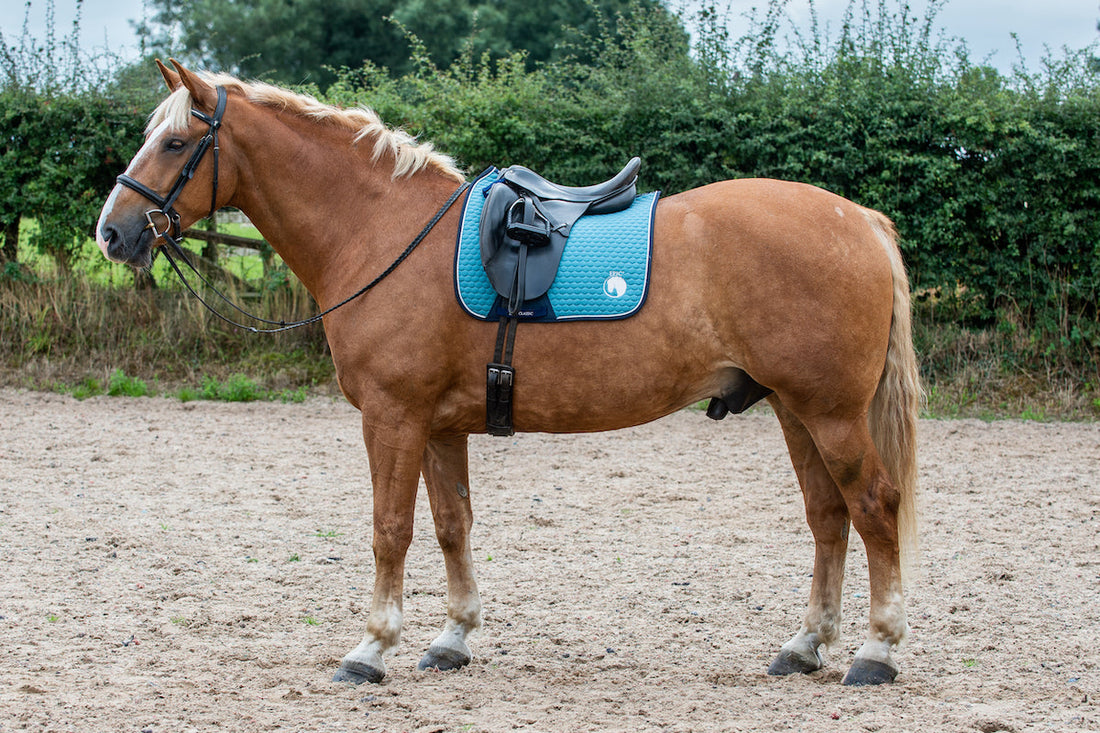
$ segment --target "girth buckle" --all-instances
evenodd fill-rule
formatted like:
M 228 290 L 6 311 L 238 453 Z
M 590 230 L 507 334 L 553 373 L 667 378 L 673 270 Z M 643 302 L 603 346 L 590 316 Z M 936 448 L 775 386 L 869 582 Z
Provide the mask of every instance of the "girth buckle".
M 512 397 L 515 374 L 514 368 L 509 365 L 497 363 L 491 363 L 487 365 L 486 422 L 486 429 L 489 434 L 495 436 L 510 436 L 514 434 L 514 427 L 512 423 Z
M 513 390 L 515 382 L 515 369 L 511 366 L 517 322 L 514 318 L 502 318 L 499 323 L 496 345 L 493 360 L 487 364 L 486 395 L 486 430 L 492 436 L 511 436 L 515 432 L 513 422 Z

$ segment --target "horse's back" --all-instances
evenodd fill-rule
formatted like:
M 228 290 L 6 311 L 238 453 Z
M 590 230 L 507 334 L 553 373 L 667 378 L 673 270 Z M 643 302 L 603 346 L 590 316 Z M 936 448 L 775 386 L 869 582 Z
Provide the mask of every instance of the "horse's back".
M 891 281 L 890 254 L 894 248 L 892 223 L 881 214 L 821 188 L 807 184 L 765 179 L 739 179 L 715 183 L 662 199 L 655 220 L 655 251 L 665 264 L 687 266 L 695 262 L 740 288 L 754 296 L 784 292 L 791 297 L 848 299 L 845 288 L 862 287 L 873 291 L 882 288 L 885 304 L 890 304 Z M 719 297 L 739 296 L 726 290 Z
M 810 184 L 759 178 L 722 181 L 663 198 L 660 203 L 657 216 L 657 238 L 668 236 L 670 243 L 685 239 L 684 235 L 705 233 L 714 240 L 736 242 L 742 247 L 766 248 L 770 257 L 782 254 L 826 262 L 839 254 L 848 257 L 864 255 L 875 260 L 884 243 L 874 235 L 872 221 L 892 232 L 886 217 L 827 190 Z M 784 254 L 785 245 L 791 245 L 791 251 Z M 867 252 L 868 244 L 876 251 Z

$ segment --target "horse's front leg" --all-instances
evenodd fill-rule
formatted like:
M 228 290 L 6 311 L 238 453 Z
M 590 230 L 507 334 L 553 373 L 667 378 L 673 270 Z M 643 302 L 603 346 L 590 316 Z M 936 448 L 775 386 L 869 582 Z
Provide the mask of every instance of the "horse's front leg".
M 437 538 L 445 560 L 448 587 L 447 620 L 444 630 L 431 644 L 428 651 L 419 664 L 419 669 L 435 668 L 441 670 L 458 669 L 471 661 L 471 653 L 466 641 L 469 634 L 481 625 L 481 603 L 473 571 L 473 562 L 469 539 L 472 522 L 472 513 L 469 495 L 467 435 L 448 438 L 430 440 L 424 457 L 423 474 L 430 498 Z
M 373 548 L 375 559 L 375 581 L 366 635 L 361 643 L 344 657 L 332 681 L 348 681 L 356 684 L 381 681 L 386 672 L 383 658 L 395 649 L 399 641 L 402 624 L 404 564 L 407 550 L 412 540 L 415 503 L 421 465 L 428 433 L 410 428 L 398 431 L 382 431 L 374 429 L 364 418 L 364 437 L 370 461 L 373 491 Z

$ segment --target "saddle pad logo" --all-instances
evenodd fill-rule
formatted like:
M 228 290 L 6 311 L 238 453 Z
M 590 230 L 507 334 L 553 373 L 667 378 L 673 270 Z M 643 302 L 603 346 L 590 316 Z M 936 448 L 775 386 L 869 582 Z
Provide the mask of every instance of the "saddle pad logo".
M 627 283 L 620 274 L 613 273 L 604 281 L 603 289 L 604 293 L 607 297 L 615 299 L 623 297 L 626 293 L 627 289 Z
M 559 322 L 573 320 L 608 320 L 628 317 L 641 309 L 648 293 L 653 218 L 659 194 L 654 192 L 639 196 L 628 209 L 609 214 L 581 217 L 574 225 L 564 249 L 559 269 L 549 290 L 541 298 L 525 302 L 519 319 L 531 322 Z M 507 308 L 492 287 L 482 265 L 479 241 L 479 224 L 485 198 L 484 191 L 499 178 L 499 170 L 490 168 L 475 180 L 464 206 L 455 255 L 455 293 L 460 306 L 470 315 L 483 320 L 496 320 Z

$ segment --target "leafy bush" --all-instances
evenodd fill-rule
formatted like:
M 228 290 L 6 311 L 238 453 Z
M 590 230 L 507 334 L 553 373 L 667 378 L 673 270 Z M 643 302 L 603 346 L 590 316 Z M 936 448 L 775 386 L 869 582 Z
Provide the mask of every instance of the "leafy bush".
M 143 113 L 134 108 L 119 106 L 115 100 L 92 93 L 52 96 L 0 91 L 0 138 L 5 146 L 0 151 L 0 224 L 13 224 L 23 217 L 34 219 L 39 223 L 31 243 L 40 251 L 51 256 L 66 271 L 84 242 L 91 236 L 100 209 L 118 174 L 140 145 Z
M 238 373 L 232 375 L 224 382 L 220 382 L 211 377 L 204 377 L 201 395 L 202 399 L 211 400 L 218 400 L 232 402 L 247 402 L 263 399 L 264 395 L 260 387 L 246 375 Z
M 103 390 L 98 380 L 91 377 L 86 377 L 71 389 L 74 397 L 80 400 L 103 394 Z
M 34 246 L 54 259 L 64 272 L 91 234 L 101 205 L 114 181 L 141 144 L 143 123 L 154 98 L 149 84 L 136 82 L 153 74 L 137 75 L 122 70 L 119 60 L 108 55 L 88 57 L 78 45 L 80 3 L 70 36 L 58 39 L 52 27 L 54 2 L 46 2 L 47 34 L 43 40 L 32 36 L 26 23 L 17 41 L 0 35 L 0 262 L 16 260 L 20 219 L 36 219 L 38 227 L 32 237 Z M 121 87 L 116 81 L 125 78 L 129 82 Z
M 108 381 L 107 394 L 111 396 L 120 396 L 141 397 L 150 395 L 150 390 L 146 382 L 136 377 L 127 376 L 122 370 L 116 369 L 111 374 Z
M 945 325 L 950 343 L 939 347 L 930 335 L 923 343 L 934 366 L 943 354 L 972 354 L 973 339 L 955 329 L 978 329 L 994 338 L 1005 368 L 1094 385 L 1100 384 L 1100 216 L 1100 74 L 1092 48 L 1048 59 L 1038 74 L 1019 68 L 1010 76 L 970 61 L 965 50 L 937 36 L 935 17 L 943 2 L 932 2 L 924 17 L 913 17 L 904 2 L 853 0 L 837 37 L 786 28 L 782 0 L 771 0 L 740 37 L 729 35 L 720 12 L 705 7 L 696 17 L 695 49 L 690 49 L 682 28 L 649 4 L 635 4 L 610 27 L 592 29 L 576 43 L 584 64 L 562 52 L 554 63 L 534 64 L 521 52 L 499 58 L 475 54 L 475 43 L 446 68 L 436 67 L 426 46 L 413 39 L 413 72 L 396 79 L 375 66 L 338 70 L 330 88 L 308 90 L 335 104 L 373 106 L 386 121 L 419 134 L 459 160 L 473 174 L 490 165 L 523 163 L 567 184 L 582 185 L 607 177 L 634 154 L 643 157 L 642 186 L 670 194 L 724 178 L 762 176 L 812 182 L 888 214 L 898 223 L 921 321 Z M 92 83 L 66 72 L 60 84 L 26 72 L 0 84 L 0 219 L 5 231 L 21 216 L 37 218 L 36 243 L 64 266 L 75 259 L 117 174 L 141 140 L 140 128 L 155 99 L 144 81 L 121 87 L 104 78 Z M 52 357 L 70 347 L 57 307 L 37 301 L 20 311 L 18 346 L 23 359 Z M 197 337 L 176 356 L 181 362 L 237 358 L 242 350 L 219 338 Z M 265 280 L 254 287 L 285 295 L 284 270 L 265 268 Z M 6 267 L 0 285 L 26 280 L 23 269 Z M 310 355 L 324 354 L 319 331 L 306 346 Z M 137 322 L 153 320 L 139 300 Z

